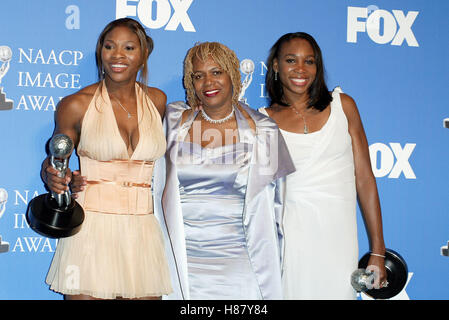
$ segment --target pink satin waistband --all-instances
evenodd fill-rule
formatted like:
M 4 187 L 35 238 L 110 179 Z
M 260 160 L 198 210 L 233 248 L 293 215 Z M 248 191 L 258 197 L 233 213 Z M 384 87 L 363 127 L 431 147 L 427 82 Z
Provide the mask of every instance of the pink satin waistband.
M 103 180 L 97 181 L 93 180 L 90 180 L 86 181 L 87 185 L 100 184 L 108 184 L 117 185 L 123 187 L 134 187 L 151 188 L 151 184 L 141 183 L 137 183 L 122 181 L 124 182 L 113 181 Z
M 153 213 L 153 202 L 151 190 L 151 182 L 154 163 L 147 161 L 125 160 L 98 161 L 86 157 L 80 156 L 81 170 L 81 174 L 86 177 L 87 185 L 84 191 L 79 194 L 78 200 L 85 210 L 96 212 L 114 214 L 120 214 L 141 215 Z

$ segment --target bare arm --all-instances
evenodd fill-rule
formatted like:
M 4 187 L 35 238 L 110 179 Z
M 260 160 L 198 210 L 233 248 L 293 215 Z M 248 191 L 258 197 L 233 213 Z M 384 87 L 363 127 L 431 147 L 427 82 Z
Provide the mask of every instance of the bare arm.
M 55 114 L 55 126 L 54 135 L 61 133 L 65 134 L 71 138 L 76 147 L 79 143 L 81 124 L 82 119 L 87 108 L 85 104 L 86 100 L 86 95 L 77 93 L 73 95 L 66 97 L 59 102 Z M 58 177 L 58 171 L 49 164 L 49 156 L 42 162 L 41 173 L 41 177 L 51 191 L 58 193 L 62 193 L 68 189 L 68 185 L 72 177 L 70 170 L 68 170 L 66 176 L 63 178 Z
M 372 253 L 383 255 L 385 254 L 385 247 L 383 235 L 382 220 L 380 202 L 375 178 L 372 172 L 367 139 L 356 104 L 352 98 L 345 94 L 341 94 L 341 99 L 344 111 L 348 120 L 348 129 L 351 136 L 355 169 L 356 187 L 359 203 L 366 226 L 367 231 L 370 243 L 370 249 Z M 380 271 L 380 284 L 386 279 L 386 272 L 384 266 L 384 258 L 377 256 L 371 256 L 368 264 L 378 267 Z

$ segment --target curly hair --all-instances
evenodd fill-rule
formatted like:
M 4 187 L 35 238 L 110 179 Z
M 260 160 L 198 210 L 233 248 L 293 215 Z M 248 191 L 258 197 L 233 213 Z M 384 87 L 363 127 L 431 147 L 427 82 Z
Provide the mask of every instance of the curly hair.
M 110 22 L 103 30 L 98 38 L 96 46 L 96 51 L 95 53 L 96 57 L 97 71 L 99 80 L 104 80 L 104 72 L 103 62 L 101 58 L 101 52 L 104 42 L 105 37 L 110 31 L 119 26 L 124 26 L 128 28 L 137 35 L 140 43 L 141 53 L 141 58 L 143 62 L 143 67 L 140 72 L 139 81 L 147 86 L 148 67 L 147 60 L 152 51 L 154 47 L 154 43 L 151 37 L 147 35 L 145 30 L 140 23 L 133 19 L 129 18 L 122 18 Z
M 198 43 L 189 50 L 184 61 L 184 70 L 183 81 L 186 92 L 188 104 L 194 109 L 200 103 L 195 92 L 193 81 L 193 61 L 195 57 L 202 61 L 206 61 L 211 57 L 230 77 L 232 85 L 232 101 L 233 105 L 238 105 L 238 99 L 241 89 L 241 77 L 239 67 L 239 61 L 234 51 L 222 44 L 217 42 L 205 42 L 201 43 Z

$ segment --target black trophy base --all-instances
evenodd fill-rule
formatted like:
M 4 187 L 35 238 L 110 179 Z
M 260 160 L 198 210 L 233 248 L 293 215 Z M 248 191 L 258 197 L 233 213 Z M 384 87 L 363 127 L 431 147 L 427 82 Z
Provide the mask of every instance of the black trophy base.
M 408 268 L 406 263 L 404 259 L 396 252 L 390 249 L 386 249 L 385 256 L 385 267 L 387 274 L 388 286 L 378 289 L 371 289 L 364 292 L 366 294 L 371 297 L 375 299 L 389 299 L 395 296 L 400 293 L 405 286 L 408 276 Z M 361 268 L 366 269 L 370 257 L 370 253 L 366 253 L 360 260 L 358 265 L 360 269 Z
M 29 204 L 27 209 L 26 218 L 29 225 L 34 231 L 48 238 L 60 238 L 69 237 L 75 234 L 79 231 L 84 220 L 84 212 L 81 206 L 75 201 L 71 201 L 70 205 L 66 207 L 60 208 L 55 199 L 51 197 L 51 194 L 47 193 L 38 196 L 32 199 Z

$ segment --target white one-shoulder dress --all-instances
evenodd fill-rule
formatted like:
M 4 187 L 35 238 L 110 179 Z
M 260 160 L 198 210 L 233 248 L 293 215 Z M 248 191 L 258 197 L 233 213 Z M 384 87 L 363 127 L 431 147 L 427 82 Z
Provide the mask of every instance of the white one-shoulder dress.
M 356 293 L 350 283 L 351 273 L 357 269 L 358 255 L 355 173 L 351 138 L 348 131 L 348 122 L 341 105 L 340 95 L 341 89 L 337 87 L 332 93 L 331 112 L 326 124 L 319 131 L 306 134 L 299 134 L 281 130 L 297 171 L 287 176 L 286 183 L 286 198 L 284 204 L 284 224 L 285 246 L 283 270 L 283 291 L 285 299 L 356 299 Z M 266 110 L 260 109 L 261 112 L 266 114 Z

